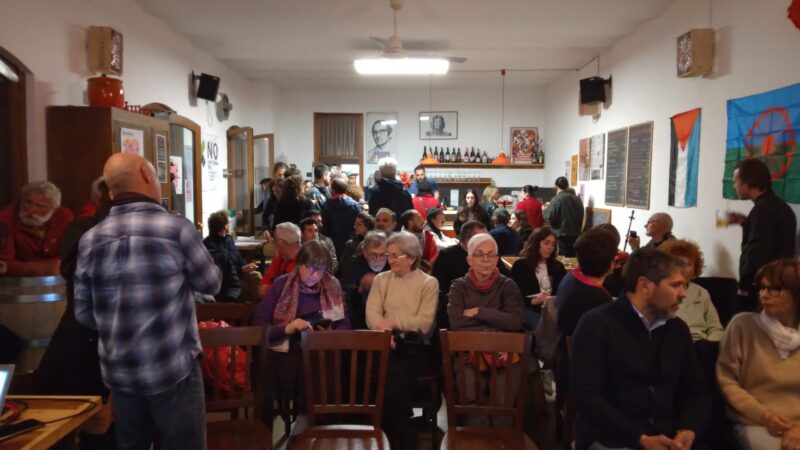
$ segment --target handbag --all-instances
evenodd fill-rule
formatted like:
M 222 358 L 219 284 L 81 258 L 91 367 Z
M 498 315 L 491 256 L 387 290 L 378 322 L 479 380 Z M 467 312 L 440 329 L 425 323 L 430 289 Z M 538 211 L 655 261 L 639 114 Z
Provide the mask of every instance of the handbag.
M 557 344 L 558 336 L 556 324 L 557 322 L 557 313 L 555 297 L 548 297 L 542 305 L 542 313 L 539 321 L 534 331 L 536 342 L 536 352 L 537 358 L 544 362 L 545 367 L 551 368 L 555 367 L 555 363 L 557 351 Z
M 229 346 L 217 347 L 215 352 L 208 348 L 203 348 L 203 352 L 206 356 L 202 361 L 201 366 L 204 377 L 209 384 L 218 386 L 221 391 L 226 392 L 230 392 L 234 389 L 243 389 L 245 384 L 245 370 L 247 362 L 245 350 L 239 347 L 236 348 L 235 361 L 231 361 L 231 351 Z M 198 323 L 198 328 L 202 329 L 209 328 L 226 328 L 231 326 L 223 321 L 203 321 Z M 230 380 L 229 368 L 231 364 L 235 364 L 234 376 L 234 380 Z M 216 377 L 218 371 L 219 378 Z M 215 364 L 218 368 L 214 368 Z

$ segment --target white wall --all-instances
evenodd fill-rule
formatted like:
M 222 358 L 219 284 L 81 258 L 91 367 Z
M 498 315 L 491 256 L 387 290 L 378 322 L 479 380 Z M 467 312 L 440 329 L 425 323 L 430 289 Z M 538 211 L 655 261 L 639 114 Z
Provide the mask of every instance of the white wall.
M 751 202 L 722 200 L 722 182 L 727 121 L 726 100 L 766 91 L 798 82 L 800 70 L 800 33 L 786 17 L 787 2 L 783 0 L 729 0 L 713 2 L 713 27 L 716 32 L 716 58 L 713 75 L 707 78 L 680 79 L 676 77 L 676 37 L 690 29 L 708 27 L 708 1 L 678 0 L 661 16 L 643 25 L 632 35 L 624 38 L 601 57 L 601 73 L 604 78 L 613 75 L 613 100 L 596 123 L 591 118 L 577 116 L 578 79 L 596 74 L 594 63 L 574 76 L 566 77 L 548 88 L 546 94 L 547 126 L 550 149 L 561 149 L 550 157 L 559 163 L 546 168 L 546 178 L 550 179 L 563 171 L 563 161 L 577 152 L 579 139 L 645 121 L 654 121 L 654 135 L 650 211 L 637 211 L 633 227 L 642 236 L 644 223 L 652 211 L 667 211 L 675 221 L 675 235 L 697 241 L 706 255 L 707 275 L 737 276 L 741 233 L 738 227 L 721 230 L 715 229 L 714 210 L 728 208 L 747 213 L 752 206 Z M 698 207 L 686 209 L 667 207 L 671 116 L 696 107 L 702 107 L 702 124 Z M 588 199 L 596 206 L 604 206 L 604 181 L 587 182 Z M 614 207 L 613 222 L 623 233 L 627 228 L 630 210 Z
M 34 97 L 30 103 L 28 153 L 29 179 L 34 180 L 47 178 L 45 122 L 45 108 L 50 105 L 85 105 L 86 79 L 94 75 L 87 70 L 86 35 L 90 25 L 111 26 L 124 35 L 124 72 L 122 76 L 126 102 L 141 105 L 152 102 L 164 103 L 199 124 L 204 132 L 216 135 L 220 146 L 220 158 L 226 166 L 226 130 L 230 125 L 252 126 L 256 132 L 266 133 L 274 131 L 272 107 L 275 90 L 261 82 L 256 96 L 253 83 L 244 79 L 207 53 L 192 46 L 189 41 L 171 30 L 164 24 L 141 9 L 135 2 L 127 0 L 4 0 L 0 19 L 0 45 L 13 54 L 32 71 L 35 80 Z M 192 70 L 214 74 L 221 78 L 220 91 L 228 94 L 234 106 L 230 119 L 222 124 L 217 121 L 213 104 L 200 100 L 196 106 L 189 105 L 189 74 Z M 204 197 L 204 216 L 227 205 L 227 195 L 225 190 Z
M 434 88 L 430 97 L 428 89 L 404 90 L 399 89 L 342 91 L 321 90 L 309 91 L 285 91 L 281 93 L 279 105 L 279 132 L 276 136 L 276 154 L 285 153 L 304 173 L 311 170 L 313 155 L 313 113 L 318 112 L 345 113 L 398 112 L 398 160 L 400 169 L 411 171 L 419 162 L 424 147 L 430 144 L 448 147 L 474 147 L 486 150 L 489 155 L 497 155 L 501 144 L 501 87 L 496 87 L 449 89 L 445 87 Z M 537 126 L 546 141 L 547 133 L 544 127 L 543 90 L 535 87 L 505 87 L 505 119 L 502 134 L 507 149 L 511 126 Z M 458 111 L 458 139 L 433 141 L 419 140 L 419 113 L 430 108 L 434 111 Z M 482 176 L 493 177 L 499 186 L 521 186 L 525 184 L 541 184 L 543 170 L 535 169 L 484 169 Z M 372 146 L 365 143 L 365 151 Z

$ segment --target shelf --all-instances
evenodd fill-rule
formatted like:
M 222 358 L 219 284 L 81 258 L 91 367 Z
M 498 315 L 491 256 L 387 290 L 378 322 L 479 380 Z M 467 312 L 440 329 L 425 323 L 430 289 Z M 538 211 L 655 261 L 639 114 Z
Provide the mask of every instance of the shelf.
M 448 163 L 440 163 L 438 164 L 420 164 L 424 167 L 433 169 L 438 168 L 462 168 L 467 169 L 476 168 L 515 169 L 544 169 L 544 164 L 492 164 Z
M 466 180 L 466 179 L 463 180 L 447 178 L 441 178 L 437 177 L 436 180 L 438 184 L 451 185 L 456 185 L 475 184 L 479 185 L 490 184 L 493 182 L 493 178 L 483 178 Z

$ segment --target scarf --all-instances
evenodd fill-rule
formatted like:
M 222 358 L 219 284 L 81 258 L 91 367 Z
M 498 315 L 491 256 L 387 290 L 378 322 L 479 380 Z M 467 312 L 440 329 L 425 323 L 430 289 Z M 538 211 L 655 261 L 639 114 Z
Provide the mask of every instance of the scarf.
M 306 287 L 299 276 L 298 270 L 294 270 L 288 276 L 273 313 L 273 325 L 279 325 L 284 326 L 296 318 L 298 297 L 301 293 L 310 294 L 318 293 L 323 317 L 335 321 L 344 319 L 344 311 L 343 294 L 339 282 L 326 271 L 319 283 L 313 287 Z
M 777 318 L 770 316 L 763 311 L 755 317 L 756 322 L 774 343 L 781 359 L 787 359 L 790 353 L 800 348 L 800 330 L 795 328 L 785 327 Z
M 499 269 L 495 267 L 493 272 L 486 280 L 482 281 L 478 280 L 473 268 L 470 268 L 468 272 L 468 277 L 471 282 L 480 293 L 486 293 L 496 284 L 499 279 L 500 274 Z

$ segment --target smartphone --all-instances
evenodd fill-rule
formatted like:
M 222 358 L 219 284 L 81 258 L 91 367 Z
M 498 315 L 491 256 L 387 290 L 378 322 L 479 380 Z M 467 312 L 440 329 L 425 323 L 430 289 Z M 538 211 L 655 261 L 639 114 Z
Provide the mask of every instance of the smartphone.
M 0 441 L 2 441 L 38 428 L 44 427 L 44 423 L 34 419 L 29 419 L 18 422 L 0 426 Z
M 330 327 L 332 323 L 332 319 L 324 318 L 317 321 L 314 326 L 315 329 L 326 329 Z
M 637 238 L 638 236 L 637 232 L 635 231 L 630 231 L 629 237 L 630 236 L 632 238 Z

